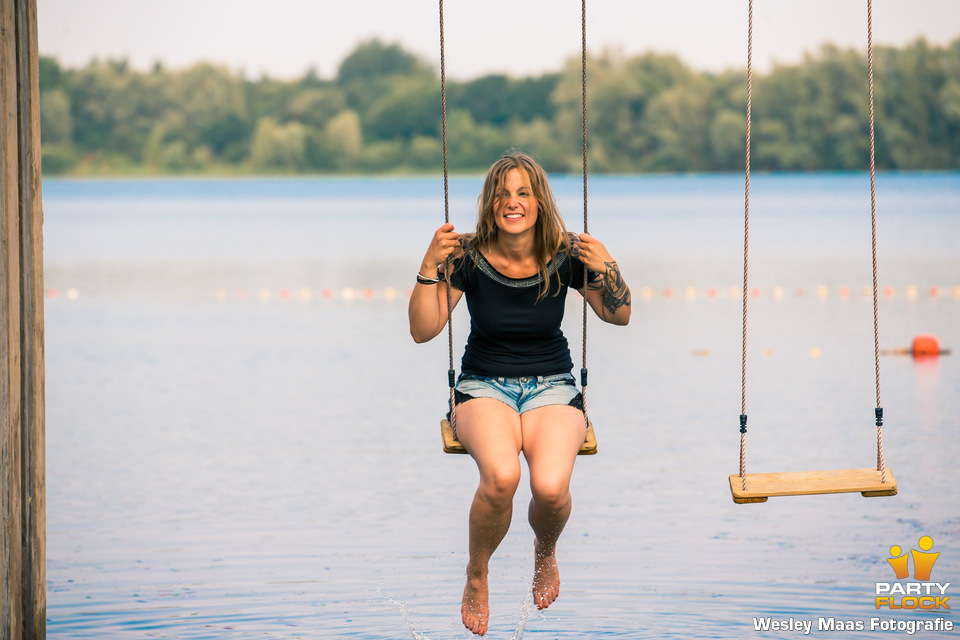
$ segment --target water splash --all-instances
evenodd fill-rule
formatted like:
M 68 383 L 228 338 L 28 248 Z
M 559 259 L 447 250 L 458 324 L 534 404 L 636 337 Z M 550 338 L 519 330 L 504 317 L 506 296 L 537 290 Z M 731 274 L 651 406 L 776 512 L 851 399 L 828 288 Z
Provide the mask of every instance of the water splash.
M 407 625 L 413 640 L 439 640 L 439 636 L 433 636 L 417 629 L 412 618 L 412 612 L 406 604 L 387 595 L 379 587 L 374 591 L 393 605 L 400 614 Z M 527 592 L 524 600 L 518 609 L 518 620 L 514 631 L 510 640 L 522 640 L 526 623 L 534 609 L 532 590 Z M 469 631 L 463 630 L 463 638 L 475 638 Z
M 425 633 L 418 632 L 408 614 L 408 609 L 404 603 L 398 603 L 391 600 L 394 604 L 398 606 L 399 610 L 411 633 L 414 640 L 430 640 L 430 636 Z
M 532 590 L 530 590 L 520 608 L 518 622 L 514 633 L 511 640 L 522 640 L 526 622 L 530 614 L 533 610 L 533 597 Z
M 382 592 L 380 588 L 376 588 L 376 592 L 396 607 L 403 618 L 409 629 L 414 640 L 431 640 L 431 635 L 417 630 L 411 618 L 409 609 L 405 603 L 394 599 Z

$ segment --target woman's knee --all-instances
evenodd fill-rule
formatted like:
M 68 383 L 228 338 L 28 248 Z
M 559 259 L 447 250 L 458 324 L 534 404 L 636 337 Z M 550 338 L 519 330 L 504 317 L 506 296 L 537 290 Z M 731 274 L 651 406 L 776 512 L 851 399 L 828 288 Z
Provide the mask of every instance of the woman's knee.
M 511 503 L 519 484 L 521 473 L 519 462 L 515 465 L 506 464 L 486 469 L 481 472 L 481 478 L 478 490 L 488 502 L 500 506 Z
M 558 510 L 564 508 L 571 501 L 569 478 L 555 477 L 547 478 L 531 478 L 531 492 L 533 498 L 540 507 L 552 510 Z

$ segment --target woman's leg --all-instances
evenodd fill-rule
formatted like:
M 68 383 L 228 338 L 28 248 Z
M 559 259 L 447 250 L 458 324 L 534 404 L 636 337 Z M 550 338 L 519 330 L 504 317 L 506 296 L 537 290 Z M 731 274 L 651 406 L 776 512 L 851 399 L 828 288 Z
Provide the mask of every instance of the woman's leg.
M 528 514 L 528 520 L 535 534 L 535 561 L 533 585 L 533 602 L 541 609 L 548 607 L 559 594 L 560 577 L 555 554 L 557 541 L 570 515 L 572 503 L 570 491 L 570 482 L 575 461 L 586 434 L 586 428 L 583 413 L 574 407 L 559 405 L 550 405 L 525 412 L 521 417 L 522 449 L 530 470 L 531 499 Z
M 486 398 L 476 398 L 459 405 L 456 410 L 458 438 L 476 462 L 481 478 L 471 506 L 469 520 L 469 559 L 467 567 L 467 577 L 462 603 L 462 617 L 464 625 L 474 633 L 481 635 L 486 633 L 489 616 L 488 583 L 487 576 L 489 560 L 509 529 L 514 495 L 519 483 L 521 471 L 519 456 L 521 444 L 520 416 L 511 408 L 499 401 Z

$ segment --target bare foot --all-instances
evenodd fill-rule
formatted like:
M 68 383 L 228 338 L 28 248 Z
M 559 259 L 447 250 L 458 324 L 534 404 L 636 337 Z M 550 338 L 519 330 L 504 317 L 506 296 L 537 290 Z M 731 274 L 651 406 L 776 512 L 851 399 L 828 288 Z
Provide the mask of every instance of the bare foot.
M 471 575 L 468 566 L 468 575 L 463 594 L 461 610 L 463 625 L 475 635 L 484 635 L 488 628 L 489 612 L 488 585 L 486 576 L 479 576 Z
M 545 609 L 553 603 L 559 594 L 560 580 L 559 571 L 554 552 L 550 554 L 541 554 L 538 543 L 535 539 L 535 566 L 532 589 L 533 601 L 540 610 Z

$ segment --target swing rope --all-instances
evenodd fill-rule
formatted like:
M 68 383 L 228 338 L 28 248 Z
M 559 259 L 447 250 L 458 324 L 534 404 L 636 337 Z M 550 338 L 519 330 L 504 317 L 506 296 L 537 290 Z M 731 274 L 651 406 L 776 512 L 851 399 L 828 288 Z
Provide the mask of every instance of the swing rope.
M 583 225 L 584 233 L 588 233 L 587 162 L 587 97 L 586 64 L 587 53 L 586 44 L 586 0 L 582 0 L 582 19 L 581 68 L 582 100 L 582 152 L 583 208 Z M 589 427 L 589 420 L 587 412 L 587 388 L 588 380 L 587 357 L 587 328 L 588 318 L 586 292 L 588 280 L 586 266 L 583 270 L 583 288 L 584 294 L 582 304 L 582 356 L 581 379 L 581 394 L 585 424 Z
M 878 280 L 876 226 L 875 153 L 875 132 L 872 41 L 872 0 L 867 0 L 867 44 L 869 123 L 872 266 L 874 351 L 876 390 L 876 401 L 875 416 L 877 431 L 877 469 L 880 473 L 882 483 L 887 483 L 884 459 L 882 430 L 883 414 L 880 390 L 880 380 L 878 302 Z M 751 132 L 753 9 L 753 0 L 748 0 L 747 86 L 746 123 L 744 234 L 744 269 L 742 299 L 742 357 L 740 435 L 740 458 L 739 473 L 742 490 L 746 492 L 745 450 L 747 425 L 746 404 L 746 375 L 748 284 L 749 213 Z
M 581 32 L 582 135 L 583 211 L 583 222 L 584 232 L 588 233 L 587 164 L 587 95 L 586 72 L 587 45 L 586 32 L 586 0 L 582 0 L 581 21 Z M 441 83 L 443 176 L 444 186 L 444 222 L 449 224 L 449 187 L 445 56 L 444 17 L 443 0 L 439 0 L 440 67 Z M 455 381 L 452 318 L 452 295 L 448 279 L 446 291 L 448 318 L 447 324 L 448 346 L 448 382 L 450 390 L 450 427 L 456 440 Z M 585 424 L 589 428 L 590 422 L 588 417 L 586 391 L 588 380 L 587 357 L 587 300 L 584 294 L 582 313 L 582 347 L 581 394 Z M 583 288 L 585 294 L 588 282 L 587 269 L 583 269 Z M 448 275 L 451 270 L 452 260 L 448 255 L 445 265 L 445 270 Z
M 739 472 L 743 490 L 746 490 L 746 456 L 745 451 L 747 426 L 746 399 L 747 325 L 748 291 L 748 258 L 749 236 L 749 219 L 751 128 L 752 92 L 752 48 L 753 26 L 753 0 L 749 0 L 748 7 L 747 85 L 746 120 L 745 184 L 744 243 L 744 260 L 742 302 L 742 338 L 740 437 L 740 453 Z
M 446 96 L 444 31 L 443 0 L 439 0 L 440 65 L 441 75 L 442 136 L 444 197 L 444 216 L 445 224 L 450 221 L 449 206 L 449 187 Z M 446 289 L 446 299 L 448 315 L 447 327 L 448 347 L 448 383 L 450 391 L 449 405 L 450 423 L 455 440 L 456 438 L 455 381 L 452 317 L 452 296 L 448 277 Z M 445 263 L 445 272 L 448 276 L 451 272 L 452 259 L 448 256 Z
M 878 304 L 878 283 L 876 225 L 875 159 L 874 97 L 873 78 L 872 31 L 872 0 L 867 0 L 867 28 L 868 44 L 867 48 L 868 68 L 869 122 L 870 152 L 870 181 L 871 203 L 873 300 L 874 348 L 876 391 L 876 402 L 875 415 L 877 431 L 877 467 L 881 474 L 881 481 L 886 483 L 882 431 L 883 413 L 881 401 L 880 384 Z

